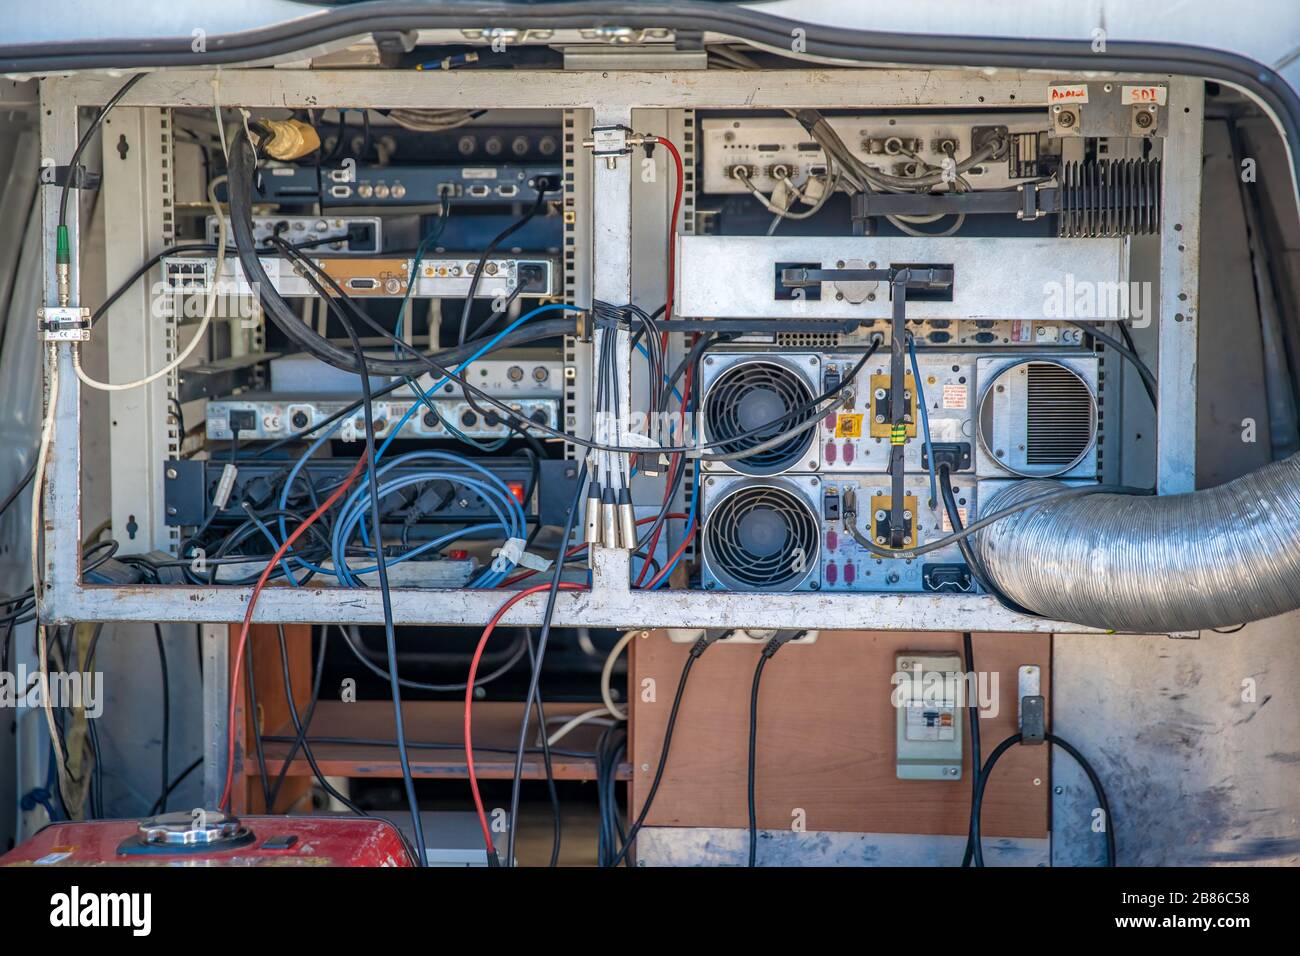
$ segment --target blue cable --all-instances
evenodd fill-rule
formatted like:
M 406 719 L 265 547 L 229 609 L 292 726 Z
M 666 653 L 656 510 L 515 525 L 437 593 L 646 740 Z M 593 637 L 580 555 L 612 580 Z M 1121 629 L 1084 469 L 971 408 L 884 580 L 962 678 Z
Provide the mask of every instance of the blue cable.
M 411 485 L 433 480 L 445 480 L 477 491 L 494 513 L 508 538 L 526 538 L 526 518 L 521 504 L 501 479 L 475 462 L 450 452 L 427 450 L 407 453 L 391 461 L 376 473 L 377 480 L 402 465 L 418 461 L 446 462 L 463 465 L 480 475 L 480 479 L 433 469 L 395 479 L 379 486 L 379 494 L 383 496 Z M 355 528 L 364 519 L 364 504 L 359 504 L 362 494 L 368 491 L 367 485 L 359 485 L 346 498 L 339 511 L 339 518 L 333 527 L 332 546 L 335 567 L 334 574 L 343 586 L 358 586 L 354 575 L 361 572 L 348 568 L 346 561 L 346 544 Z M 395 564 L 428 550 L 432 545 L 427 544 L 392 559 L 388 563 Z M 481 584 L 490 579 L 500 579 L 504 572 L 493 571 L 482 578 Z
M 584 311 L 578 307 L 560 303 L 542 305 L 521 316 L 488 341 L 461 364 L 454 369 L 454 373 L 458 375 L 474 361 L 490 350 L 508 334 L 533 317 L 548 311 Z M 418 399 L 397 423 L 377 451 L 375 459 L 376 464 L 402 428 L 420 406 Z M 431 398 L 438 389 L 449 380 L 445 376 L 423 392 L 425 399 Z
M 493 524 L 504 528 L 508 537 L 521 537 L 520 526 L 506 516 L 499 506 L 501 502 L 494 500 L 493 491 L 490 487 L 472 479 L 444 472 L 430 471 L 406 476 L 379 487 L 381 495 L 386 495 L 411 485 L 437 479 L 452 481 L 470 488 L 480 493 L 499 520 Z M 352 569 L 346 564 L 346 542 L 359 523 L 364 520 L 365 501 L 357 499 L 355 494 L 335 527 L 333 546 L 334 551 L 335 575 L 344 586 L 357 587 L 354 575 L 365 572 Z M 387 560 L 387 564 L 392 565 L 400 563 L 428 550 L 432 545 L 426 544 Z M 369 491 L 362 485 L 361 491 Z M 463 534 L 463 529 L 455 533 Z
M 934 508 L 938 500 L 936 468 L 928 419 L 928 411 L 923 389 L 922 381 L 917 359 L 914 339 L 909 333 L 908 338 L 908 346 L 916 390 L 916 400 L 920 409 L 930 482 L 930 506 Z
M 578 307 L 566 304 L 555 303 L 541 306 L 519 317 L 453 370 L 459 375 L 474 361 L 492 348 L 503 338 L 526 321 L 537 315 L 550 311 L 584 311 Z M 292 467 L 283 486 L 280 499 L 280 509 L 286 508 L 288 494 L 298 475 L 307 462 L 342 426 L 342 419 L 332 425 L 312 442 Z M 417 399 L 378 449 L 376 455 L 376 463 L 404 425 L 420 406 L 421 402 Z M 300 566 L 324 574 L 333 573 L 328 569 L 320 568 L 299 557 L 293 557 Z M 422 394 L 426 401 L 448 380 L 445 376 Z M 282 538 L 288 535 L 283 514 L 276 519 Z

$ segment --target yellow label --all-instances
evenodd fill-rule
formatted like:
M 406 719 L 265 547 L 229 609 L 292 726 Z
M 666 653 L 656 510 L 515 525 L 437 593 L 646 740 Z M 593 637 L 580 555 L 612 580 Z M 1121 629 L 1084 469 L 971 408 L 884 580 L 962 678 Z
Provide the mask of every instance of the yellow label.
M 837 415 L 835 430 L 835 438 L 861 438 L 864 414 L 860 413 L 842 413 Z

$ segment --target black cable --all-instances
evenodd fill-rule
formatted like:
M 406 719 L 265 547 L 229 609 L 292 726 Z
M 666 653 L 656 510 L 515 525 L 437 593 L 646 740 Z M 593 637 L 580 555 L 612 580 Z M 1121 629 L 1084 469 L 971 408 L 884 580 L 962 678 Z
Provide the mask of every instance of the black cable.
M 956 543 L 973 577 L 981 587 L 1004 607 L 1016 613 L 1031 617 L 1041 617 L 1036 612 L 1024 607 L 1010 598 L 993 582 L 973 548 L 970 537 L 959 537 Z M 951 483 L 950 466 L 945 462 L 937 468 L 942 500 L 954 533 L 962 533 L 965 529 Z
M 345 318 L 343 324 L 354 350 L 360 376 L 364 402 L 363 409 L 366 440 L 366 462 L 375 558 L 382 603 L 396 736 L 402 774 L 420 866 L 427 867 L 427 849 L 409 756 L 405 743 L 405 729 L 398 672 L 396 641 L 386 557 L 382 540 L 382 517 L 375 461 L 375 431 L 368 361 L 354 326 Z
M 302 751 L 318 782 L 324 790 L 354 813 L 361 816 L 368 816 L 365 812 L 330 784 L 317 763 L 312 750 L 306 739 L 306 725 L 300 719 L 293 689 L 284 630 L 283 625 L 277 625 L 277 632 L 286 700 L 295 731 L 303 740 Z M 286 758 L 285 764 L 286 768 L 289 762 Z
M 979 702 L 974 694 L 968 704 L 972 786 L 972 810 L 979 785 L 982 756 L 980 739 Z M 966 685 L 968 693 L 976 671 L 973 656 L 973 635 L 967 630 L 963 635 L 964 668 L 968 679 Z M 974 846 L 973 826 L 968 826 L 968 837 L 961 867 L 970 867 L 973 858 Z
M 540 731 L 544 770 L 552 812 L 553 828 L 552 848 L 548 868 L 557 868 L 562 838 L 562 813 L 554 775 L 554 771 L 546 720 L 543 705 L 543 694 L 539 682 L 534 700 Z M 529 658 L 530 666 L 535 674 L 540 671 L 540 661 L 534 650 L 530 635 L 525 635 L 525 645 Z
M 547 192 L 557 188 L 559 184 L 551 183 L 542 177 L 536 181 L 537 196 L 533 204 L 525 214 L 492 239 L 484 249 L 478 261 L 463 305 L 457 340 L 458 345 L 465 344 L 467 337 L 469 316 L 477 289 L 488 258 L 503 242 L 530 222 L 545 205 Z
M 576 319 L 556 319 L 531 323 L 514 330 L 494 346 L 493 351 L 521 346 L 545 339 L 574 334 L 576 326 Z M 260 458 L 281 447 L 301 440 L 355 413 L 362 406 L 362 401 L 358 400 L 307 428 L 262 446 L 251 457 Z M 451 364 L 457 364 L 469 356 L 481 346 L 475 342 L 469 342 L 466 346 L 435 353 L 438 360 Z M 407 385 L 404 379 L 398 379 L 373 391 L 374 398 L 383 397 Z
M 100 304 L 91 315 L 92 326 L 99 321 L 118 300 L 140 279 L 165 258 L 185 253 L 199 252 L 214 253 L 218 250 L 215 244 L 194 242 L 190 241 L 172 245 L 149 257 Z M 307 249 L 337 241 L 337 237 L 326 237 L 294 244 L 297 249 Z M 259 247 L 259 252 L 270 251 L 265 247 Z
M 291 746 L 282 762 L 280 770 L 270 792 L 270 801 L 267 808 L 267 813 L 273 813 L 290 766 L 300 749 L 304 747 L 309 729 L 312 724 L 319 700 L 328 642 L 324 628 L 322 628 L 322 638 L 312 685 L 312 690 L 307 709 L 301 723 L 301 728 L 294 737 L 290 738 Z M 271 739 L 264 735 L 263 740 Z
M 1137 353 L 1136 348 L 1131 348 L 1107 333 L 1100 330 L 1094 325 L 1079 321 L 1066 319 L 1066 322 L 1078 328 L 1088 335 L 1100 341 L 1115 351 L 1132 364 L 1138 372 L 1144 388 L 1154 408 L 1158 405 L 1156 391 L 1156 376 Z M 1121 330 L 1131 343 L 1132 341 L 1124 322 L 1119 322 Z
M 827 410 L 816 406 L 836 395 L 847 387 L 881 342 L 875 338 L 871 348 L 840 382 L 814 399 L 786 413 L 776 420 L 718 441 L 698 442 L 691 446 L 652 447 L 607 445 L 577 436 L 526 417 L 507 403 L 490 394 L 382 327 L 359 306 L 318 263 L 289 249 L 283 240 L 270 240 L 304 267 L 303 275 L 314 288 L 318 285 L 306 272 L 316 272 L 334 294 L 320 293 L 334 310 L 333 299 L 341 300 L 361 320 L 379 335 L 414 357 L 407 363 L 370 359 L 368 364 L 375 370 L 403 376 L 411 372 L 410 361 L 461 385 L 467 400 L 471 395 L 496 408 L 503 417 L 519 423 L 523 429 L 540 431 L 551 436 L 592 450 L 628 454 L 700 452 L 705 449 L 734 446 L 747 440 L 772 434 L 774 426 L 803 415 L 808 417 L 788 434 L 775 436 L 766 442 L 783 440 L 816 426 Z M 317 358 L 345 371 L 358 372 L 355 353 L 347 362 L 334 357 L 339 350 L 301 322 L 295 314 L 288 312 L 286 335 Z M 766 450 L 762 442 L 756 447 L 729 453 L 698 456 L 709 461 L 725 461 L 745 458 Z M 270 296 L 274 291 L 268 283 L 260 287 L 267 313 L 279 325 Z M 241 262 L 246 270 L 261 270 L 260 262 L 254 254 L 249 262 L 244 260 L 241 250 Z M 399 382 L 386 387 L 390 390 L 406 384 Z M 275 292 L 280 305 L 288 308 Z M 308 343 L 305 336 L 316 340 Z
M 766 663 L 788 642 L 802 636 L 803 631 L 782 631 L 769 640 L 763 648 L 754 673 L 751 689 L 748 741 L 747 788 L 748 829 L 749 840 L 748 867 L 756 867 L 757 845 L 756 784 L 757 740 L 757 716 L 760 685 Z
M 4 513 L 21 494 L 35 476 L 36 466 L 35 459 L 24 476 L 0 504 L 0 516 Z
M 253 656 L 250 652 L 245 658 L 245 680 L 251 717 L 255 730 L 254 739 L 260 782 L 264 803 L 264 813 L 274 813 L 262 737 L 261 722 L 261 712 L 257 691 Z
M 627 857 L 650 811 L 661 784 L 668 758 L 672 739 L 680 708 L 691 670 L 695 662 L 725 632 L 717 631 L 713 637 L 706 631 L 705 635 L 700 637 L 692 647 L 680 675 L 664 733 L 664 741 L 651 785 L 635 821 L 628 831 L 626 840 L 609 865 L 615 868 Z
M 1109 805 L 1101 782 L 1091 766 L 1079 751 L 1059 736 L 1047 732 L 1043 738 L 1049 743 L 1061 747 L 1075 760 L 1087 776 L 1091 784 L 1103 815 L 1106 843 L 1105 866 L 1116 867 L 1116 851 L 1113 822 Z M 999 758 L 1009 749 L 1022 740 L 1022 734 L 1016 733 L 999 744 L 985 763 L 981 772 L 972 807 L 971 824 L 971 837 L 973 848 L 974 866 L 984 867 L 980 831 L 983 795 L 989 774 Z
M 573 531 L 587 476 L 587 465 L 584 458 L 579 467 L 575 483 L 575 491 L 558 546 L 558 551 L 537 644 L 536 653 L 533 658 L 529 686 L 525 699 L 513 772 L 505 866 L 513 865 L 524 755 L 526 746 L 530 715 L 534 700 L 538 699 L 538 687 L 557 597 L 564 570 L 564 555 Z M 543 738 L 546 732 L 543 725 Z
M 161 780 L 163 795 L 163 812 L 166 812 L 166 794 L 170 776 L 169 760 L 170 740 L 170 681 L 164 640 L 161 625 L 154 622 L 154 631 L 161 673 L 162 717 L 161 762 Z
M 149 812 L 149 816 L 153 816 L 159 813 L 167 797 L 176 789 L 204 762 L 204 758 L 201 756 L 195 760 L 170 782 L 164 792 L 153 805 Z
M 65 227 L 67 222 L 67 208 L 72 184 L 75 179 L 79 179 L 77 172 L 78 161 L 94 134 L 109 113 L 118 103 L 146 74 L 138 73 L 129 78 L 108 101 L 87 128 L 80 138 L 68 165 L 60 199 L 58 221 L 59 227 Z
M 476 679 L 474 687 L 481 687 L 491 683 L 510 671 L 527 652 L 526 641 L 530 638 L 526 627 L 521 633 L 521 638 L 509 653 L 505 662 L 492 672 Z M 386 681 L 390 680 L 390 674 L 373 661 L 364 651 L 353 642 L 353 635 L 348 632 L 355 627 L 351 625 L 337 625 L 345 644 L 359 661 L 374 674 Z M 420 682 L 405 678 L 399 678 L 400 685 L 408 689 L 430 692 L 454 692 L 466 690 L 466 682 L 442 684 Z M 355 637 L 365 646 L 358 633 Z

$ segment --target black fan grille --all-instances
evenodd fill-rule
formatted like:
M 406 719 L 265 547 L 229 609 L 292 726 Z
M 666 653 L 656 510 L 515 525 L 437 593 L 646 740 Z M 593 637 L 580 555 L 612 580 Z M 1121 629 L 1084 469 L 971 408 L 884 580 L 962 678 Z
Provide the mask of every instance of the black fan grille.
M 802 418 L 780 419 L 796 409 L 811 402 L 814 397 L 805 379 L 790 368 L 774 362 L 750 361 L 736 365 L 722 373 L 709 389 L 703 407 L 708 440 L 722 442 L 715 450 L 727 454 L 750 449 L 799 424 Z M 809 429 L 770 448 L 730 463 L 735 470 L 751 475 L 771 475 L 789 469 L 805 454 L 813 441 L 815 429 Z M 730 436 L 756 432 L 735 441 L 727 441 Z
M 794 588 L 818 565 L 819 529 L 817 520 L 804 499 L 787 489 L 770 485 L 745 485 L 726 494 L 710 512 L 704 531 L 705 557 L 715 576 L 729 588 L 736 590 L 780 590 Z

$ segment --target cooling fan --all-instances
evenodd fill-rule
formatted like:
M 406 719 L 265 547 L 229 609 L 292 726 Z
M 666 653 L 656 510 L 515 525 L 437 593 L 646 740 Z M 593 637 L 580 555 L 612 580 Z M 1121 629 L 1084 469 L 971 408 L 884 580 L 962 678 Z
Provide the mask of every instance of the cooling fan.
M 817 356 L 798 356 L 786 361 L 764 356 L 712 357 L 730 363 L 706 376 L 702 415 L 704 437 L 708 442 L 721 442 L 713 451 L 729 454 L 754 448 L 790 429 L 806 419 L 808 407 L 816 396 L 805 367 L 814 373 L 820 364 Z M 811 428 L 749 456 L 724 463 L 707 463 L 714 471 L 727 469 L 753 476 L 770 476 L 789 471 L 813 470 L 817 469 L 816 428 Z M 733 441 L 727 440 L 738 435 L 747 436 Z
M 705 587 L 719 587 L 736 591 L 784 591 L 813 590 L 820 587 L 820 524 L 813 504 L 816 478 L 768 480 L 711 478 L 705 483 L 702 574 Z

